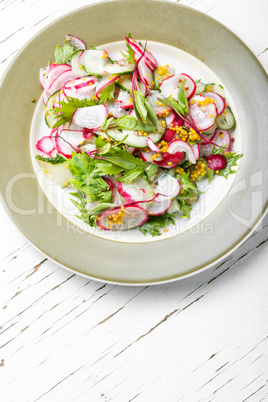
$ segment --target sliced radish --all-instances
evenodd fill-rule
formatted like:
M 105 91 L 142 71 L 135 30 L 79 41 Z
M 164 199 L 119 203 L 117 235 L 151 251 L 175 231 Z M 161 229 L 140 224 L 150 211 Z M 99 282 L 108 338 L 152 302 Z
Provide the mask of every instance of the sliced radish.
M 72 122 L 82 127 L 85 127 L 89 129 L 99 129 L 105 121 L 107 117 L 108 113 L 108 109 L 105 105 L 101 104 L 101 105 L 92 106 L 76 109 L 73 115 Z
M 66 129 L 68 128 L 60 130 L 55 137 L 55 141 L 58 153 L 62 154 L 63 155 L 67 158 L 71 157 L 73 151 L 78 152 L 79 152 L 79 147 L 85 140 L 83 134 L 83 130 L 78 130 Z
M 55 142 L 53 138 L 50 136 L 43 136 L 36 144 L 36 148 L 42 152 L 43 153 L 51 157 L 53 152 L 56 148 Z
M 80 62 L 82 66 L 83 64 L 85 71 L 89 74 L 98 75 L 102 75 L 105 70 L 105 66 L 109 63 L 108 55 L 106 51 L 102 50 L 94 50 L 90 49 L 92 50 L 86 50 L 82 52 L 84 53 L 80 55 Z
M 217 115 L 222 114 L 225 108 L 225 101 L 223 97 L 216 93 L 212 92 L 205 92 L 204 96 L 215 100 L 215 102 L 217 110 Z
M 147 146 L 146 142 L 147 138 L 146 136 L 140 136 L 138 132 L 139 131 L 134 130 L 122 129 L 121 131 L 115 128 L 111 128 L 106 131 L 107 135 L 113 139 L 117 141 L 123 141 L 123 143 L 129 146 L 132 146 L 136 148 L 143 148 L 147 147 Z M 161 138 L 163 133 L 159 134 L 161 133 L 150 132 L 150 137 L 154 143 L 158 142 Z
M 166 196 L 172 199 L 180 193 L 181 186 L 180 181 L 176 179 L 169 174 L 167 173 L 162 173 L 164 174 L 160 174 L 157 180 L 158 185 L 161 191 L 160 192 L 161 194 Z M 156 193 L 155 189 L 154 192 Z
M 50 87 L 54 80 L 58 78 L 62 73 L 71 69 L 71 66 L 67 64 L 57 64 L 51 63 L 53 64 L 50 64 L 47 70 L 47 77 L 45 87 L 45 89 L 48 89 Z
M 152 88 L 153 88 L 153 76 L 152 72 L 148 67 L 144 61 L 142 58 L 138 64 L 138 72 L 140 79 L 147 87 Z
M 125 145 L 125 149 L 130 153 L 133 154 L 135 152 L 136 148 L 135 147 L 131 147 L 127 145 Z
M 148 209 L 149 214 L 153 216 L 156 216 L 161 215 L 167 211 L 170 207 L 171 203 L 171 199 L 170 198 L 160 194 L 158 194 L 154 201 L 151 204 Z M 160 193 L 161 191 L 158 185 L 154 188 L 155 193 Z
M 202 131 L 204 131 L 208 129 L 213 126 L 214 123 L 217 116 L 217 109 L 214 100 L 214 103 L 209 103 L 205 105 L 200 105 L 199 107 L 200 102 L 201 102 L 205 101 L 206 97 L 199 95 L 194 95 L 189 103 L 189 109 L 190 115 L 198 129 Z
M 93 95 L 95 94 L 98 81 L 96 77 L 89 77 L 85 78 L 78 78 L 74 80 L 67 81 L 64 86 L 63 89 L 65 96 L 72 97 L 76 98 L 80 100 L 85 98 L 89 98 Z
M 162 140 L 168 143 L 172 141 L 175 138 L 176 132 L 173 128 L 175 127 L 179 127 L 183 126 L 183 121 L 179 116 L 174 113 L 175 119 L 168 125 L 164 134 L 162 138 Z M 168 116 L 166 119 L 166 123 L 168 120 Z M 172 127 L 171 125 L 172 123 Z
M 89 139 L 93 137 L 94 135 L 94 131 L 91 130 L 86 128 L 83 128 L 83 135 L 84 139 L 88 140 Z
M 153 192 L 152 188 L 148 182 L 145 179 L 141 178 L 136 178 L 133 182 L 129 183 L 124 183 L 118 182 L 117 184 L 117 188 L 122 197 L 128 202 L 132 202 L 134 201 L 136 202 L 149 200 L 153 198 Z M 141 207 L 146 209 L 148 207 L 149 203 L 142 203 L 139 205 L 140 204 L 136 204 Z
M 196 162 L 196 160 L 194 152 L 192 148 L 189 144 L 184 141 L 180 140 L 174 140 L 169 144 L 168 148 L 168 152 L 171 154 L 175 154 L 177 152 L 185 152 L 188 159 L 191 163 L 195 164 Z
M 126 230 L 137 227 L 143 225 L 147 221 L 149 216 L 147 212 L 143 209 L 137 206 L 128 206 L 120 208 L 121 207 L 106 211 L 100 214 L 97 219 L 97 223 L 100 228 L 106 230 Z M 114 222 L 113 215 L 115 218 L 116 222 Z
M 224 169 L 227 165 L 227 161 L 224 155 L 218 154 L 213 154 L 215 155 L 211 155 L 205 156 L 205 160 L 206 158 L 208 168 L 213 170 L 215 171 Z
M 106 106 L 108 110 L 108 113 L 117 118 L 121 117 L 128 114 L 130 113 L 126 110 L 122 108 L 121 109 L 120 103 L 115 102 L 113 99 L 111 102 L 109 102 L 105 103 Z
M 199 144 L 197 143 L 191 146 L 191 147 L 194 153 L 195 158 L 197 161 L 200 157 L 200 151 Z
M 196 85 L 194 81 L 191 77 L 186 74 L 181 74 L 175 75 L 165 78 L 160 85 L 160 87 L 161 93 L 164 98 L 172 97 L 177 100 L 180 86 L 184 79 L 186 80 L 184 87 L 185 91 L 185 93 L 188 99 L 194 94 L 196 87 Z
M 66 82 L 70 80 L 74 80 L 76 78 L 71 68 L 70 69 L 63 72 L 51 83 L 47 90 L 49 94 L 53 94 L 56 91 L 62 88 Z
M 143 161 L 151 163 L 153 163 L 157 164 L 157 162 L 160 162 L 164 160 L 161 154 L 158 155 L 160 156 L 155 157 L 156 152 L 147 150 L 146 151 L 142 150 L 139 151 L 141 157 Z
M 128 92 L 121 90 L 120 89 L 116 102 L 118 102 L 119 103 L 121 108 L 126 109 L 134 108 L 133 107 L 133 95 Z
M 151 151 L 159 153 L 160 151 L 159 147 L 152 141 L 150 137 L 148 137 L 146 142 L 148 147 Z
M 213 142 L 214 144 L 205 144 L 200 145 L 200 152 L 201 156 L 203 156 L 210 155 L 213 149 L 215 143 L 217 145 L 220 147 L 225 147 L 227 152 L 228 151 L 230 150 L 231 142 L 231 138 L 229 132 L 226 130 L 217 129 L 214 136 L 213 137 Z
M 79 50 L 85 50 L 86 48 L 86 46 L 84 42 L 79 38 L 73 35 L 68 34 L 68 35 L 65 36 L 66 39 L 70 44 L 72 46 Z
M 163 160 L 161 161 L 156 160 L 158 159 L 154 159 L 153 163 L 157 164 L 159 166 L 166 168 L 171 169 L 177 166 L 184 158 L 184 153 L 179 151 L 178 151 L 174 153 L 168 153 L 170 152 L 164 153 L 162 154 Z
M 119 75 L 116 75 L 108 74 L 104 76 L 103 76 L 98 83 L 98 84 L 96 88 L 96 96 L 99 97 L 101 91 L 107 87 L 107 86 L 116 81 L 119 77 Z
M 158 100 L 158 98 L 162 98 L 162 95 L 156 90 L 152 90 L 154 91 L 150 91 L 150 93 L 146 98 L 154 110 L 157 115 L 162 114 L 167 111 L 172 111 L 172 108 L 161 103 L 162 102 Z
M 137 60 L 144 52 L 144 48 L 134 40 L 130 38 L 126 37 L 128 38 L 125 38 L 127 42 L 137 55 Z M 147 63 L 150 69 L 152 70 L 156 69 L 157 65 L 157 62 L 154 56 L 150 52 L 146 50 L 144 56 Z
M 171 126 L 169 125 L 173 123 L 174 123 L 177 115 L 176 115 L 174 111 L 171 110 L 167 116 L 165 118 L 167 127 Z

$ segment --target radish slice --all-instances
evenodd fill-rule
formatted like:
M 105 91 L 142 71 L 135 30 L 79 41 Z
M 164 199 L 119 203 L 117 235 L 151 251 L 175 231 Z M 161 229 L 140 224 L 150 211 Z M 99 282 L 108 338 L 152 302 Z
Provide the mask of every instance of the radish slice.
M 165 78 L 160 85 L 160 87 L 161 93 L 164 98 L 172 97 L 177 100 L 178 98 L 179 88 L 184 79 L 186 80 L 184 88 L 185 89 L 185 93 L 188 99 L 194 94 L 196 87 L 196 85 L 194 81 L 191 77 L 186 74 L 181 74 L 175 75 Z
M 47 89 L 50 87 L 54 80 L 58 78 L 62 73 L 71 69 L 71 66 L 67 64 L 57 64 L 51 63 L 53 64 L 50 64 L 47 70 L 47 75 L 43 77 L 47 77 L 46 80 L 45 89 Z
M 160 189 L 159 193 L 166 196 L 170 198 L 174 198 L 176 196 L 180 193 L 181 186 L 180 181 L 176 179 L 169 174 L 167 173 L 162 173 L 157 179 L 158 185 Z M 154 192 L 156 193 L 155 189 Z
M 157 115 L 162 114 L 166 111 L 171 111 L 172 109 L 172 108 L 161 103 L 161 101 L 158 101 L 158 98 L 162 98 L 162 95 L 158 93 L 160 92 L 156 90 L 153 91 L 150 91 L 150 93 L 146 98 L 156 113 Z
M 127 37 L 125 38 L 127 42 L 134 51 L 136 54 L 136 58 L 138 59 L 144 52 L 144 48 L 134 40 L 130 38 Z M 150 69 L 152 70 L 156 69 L 157 65 L 157 62 L 153 54 L 146 50 L 144 56 L 147 63 Z
M 52 136 L 43 136 L 36 144 L 36 148 L 42 152 L 50 157 L 51 157 L 53 152 L 56 148 L 55 142 L 53 138 L 50 137 Z
M 133 108 L 133 96 L 129 92 L 123 91 L 120 90 L 116 101 L 117 102 L 120 104 L 120 107 L 126 109 Z
M 84 42 L 79 38 L 73 35 L 68 34 L 68 35 L 65 36 L 66 39 L 70 44 L 72 46 L 79 50 L 85 50 L 86 48 L 86 46 Z
M 130 153 L 133 154 L 135 152 L 136 148 L 134 147 L 132 147 L 125 145 L 125 149 Z
M 195 144 L 191 146 L 194 153 L 195 158 L 197 161 L 200 157 L 200 153 L 199 144 L 195 143 L 197 144 Z
M 79 50 L 81 51 L 76 51 L 73 55 L 71 59 L 71 67 L 76 77 L 83 77 L 88 75 L 86 71 L 84 70 L 82 65 L 81 62 L 81 56 L 84 52 L 84 50 Z
M 128 202 L 132 202 L 134 201 L 136 202 L 149 200 L 153 198 L 153 191 L 150 185 L 145 179 L 141 178 L 136 178 L 133 182 L 129 183 L 124 183 L 118 182 L 117 184 L 117 188 L 122 197 Z M 139 205 L 140 204 L 136 204 L 141 207 L 146 209 L 150 203 L 142 203 Z
M 120 76 L 118 75 L 114 75 L 108 74 L 106 75 L 100 79 L 96 88 L 96 96 L 99 97 L 101 91 L 105 88 L 110 84 L 117 80 Z
M 222 114 L 225 108 L 225 101 L 223 97 L 216 93 L 212 92 L 205 92 L 205 97 L 207 97 L 215 100 L 215 102 L 217 110 L 217 115 Z
M 167 116 L 165 118 L 167 127 L 171 125 L 170 124 L 174 123 L 176 118 L 176 114 L 171 110 Z
M 120 107 L 120 103 L 118 103 L 112 100 L 111 102 L 105 104 L 108 110 L 108 113 L 115 117 L 116 118 L 118 118 L 128 114 L 128 111 Z
M 138 72 L 140 79 L 147 87 L 152 88 L 153 88 L 153 76 L 152 72 L 145 63 L 143 59 L 142 58 L 138 64 Z
M 137 206 L 128 206 L 122 207 L 106 211 L 101 213 L 97 219 L 97 223 L 100 228 L 106 230 L 126 230 L 137 227 L 143 225 L 147 221 L 149 216 L 147 212 L 143 209 Z
M 171 199 L 169 197 L 165 197 L 164 195 L 159 194 L 151 204 L 148 209 L 149 214 L 153 216 L 157 216 L 162 214 L 166 212 L 170 207 L 171 203 Z M 161 192 L 159 186 L 156 186 L 154 190 L 156 194 Z
M 86 50 L 81 54 L 79 59 L 80 63 L 88 74 L 98 75 L 102 75 L 105 70 L 105 66 L 109 63 L 108 55 L 106 51 L 102 50 L 94 50 L 90 49 L 92 50 Z
M 231 138 L 229 132 L 226 130 L 217 129 L 213 138 L 213 143 L 216 144 L 221 147 L 225 147 L 227 152 L 230 150 L 231 142 Z M 205 145 L 200 145 L 200 152 L 201 156 L 203 156 L 210 155 L 213 149 L 214 145 L 212 144 L 207 144 Z
M 209 128 L 213 126 L 215 119 L 217 116 L 217 109 L 214 100 L 214 103 L 207 103 L 209 104 L 199 106 L 199 102 L 203 102 L 206 98 L 200 95 L 196 95 L 191 98 L 191 99 L 189 103 L 189 109 L 190 115 L 199 130 L 204 131 Z
M 56 135 L 55 140 L 56 145 L 58 153 L 62 154 L 63 155 L 67 158 L 71 157 L 73 151 L 79 152 L 79 147 L 85 140 L 83 134 L 83 130 L 75 130 L 63 129 Z
M 169 153 L 173 154 L 177 152 L 185 152 L 189 161 L 194 164 L 196 163 L 196 160 L 194 152 L 192 148 L 189 144 L 184 141 L 180 140 L 174 140 L 169 144 L 168 151 Z
M 163 161 L 163 158 L 161 154 L 159 154 L 159 157 L 154 157 L 155 153 L 154 151 L 146 151 L 140 150 L 139 152 L 142 159 L 142 160 L 146 162 L 158 164 L 157 162 Z
M 159 147 L 152 141 L 150 137 L 148 137 L 146 142 L 149 149 L 152 151 L 159 153 L 160 151 Z
M 65 96 L 72 97 L 76 98 L 80 100 L 85 98 L 89 98 L 93 95 L 94 95 L 96 90 L 95 89 L 98 83 L 98 81 L 96 77 L 88 77 L 86 78 L 80 78 L 73 80 L 67 81 L 64 86 L 63 89 Z
M 175 116 L 175 118 L 171 124 L 169 124 L 162 138 L 162 140 L 168 143 L 172 141 L 175 137 L 176 133 L 176 131 L 171 128 L 175 127 L 179 127 L 183 126 L 183 121 L 179 116 L 174 114 Z M 168 120 L 168 116 L 166 119 L 166 123 Z M 172 127 L 171 125 L 172 123 Z
M 82 127 L 85 127 L 89 129 L 99 129 L 105 121 L 107 117 L 108 113 L 108 109 L 105 105 L 101 104 L 101 105 L 92 106 L 76 109 L 73 115 L 72 122 Z
M 178 152 L 172 153 L 166 153 L 162 154 L 163 158 L 162 162 L 155 159 L 153 163 L 157 164 L 159 166 L 166 168 L 171 169 L 177 166 L 184 158 L 184 153 L 179 151 Z
M 213 154 L 215 155 L 211 155 L 205 156 L 205 160 L 206 158 L 208 168 L 213 170 L 215 171 L 224 169 L 227 165 L 227 161 L 224 155 L 218 154 Z
M 49 94 L 53 94 L 56 91 L 62 88 L 66 82 L 70 80 L 74 80 L 76 78 L 71 68 L 70 69 L 63 72 L 54 80 L 48 88 L 47 90 Z

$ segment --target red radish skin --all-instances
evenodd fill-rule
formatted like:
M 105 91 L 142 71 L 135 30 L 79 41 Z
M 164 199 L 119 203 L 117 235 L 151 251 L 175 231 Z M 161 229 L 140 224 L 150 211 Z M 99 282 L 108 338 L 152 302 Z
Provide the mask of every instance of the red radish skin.
M 101 79 L 96 87 L 96 95 L 99 99 L 100 92 L 104 89 L 110 84 L 116 81 L 120 76 L 118 75 L 109 75 L 105 76 Z
M 170 207 L 171 203 L 171 199 L 160 194 L 158 194 L 154 201 L 151 204 L 148 209 L 149 214 L 152 216 L 157 216 L 161 215 L 167 211 Z
M 36 144 L 36 148 L 43 153 L 49 156 L 50 157 L 52 156 L 53 152 L 56 148 L 55 142 L 53 138 L 50 136 L 43 136 Z
M 215 154 L 213 155 L 205 156 L 204 158 L 206 159 L 208 168 L 213 170 L 216 171 L 224 170 L 227 165 L 227 161 L 224 155 L 219 154 Z
M 79 38 L 73 35 L 69 34 L 65 36 L 66 40 L 70 43 L 70 45 L 74 47 L 78 50 L 85 50 L 86 48 L 86 46 L 84 42 Z
M 62 88 L 66 82 L 70 80 L 74 80 L 76 78 L 72 70 L 73 69 L 70 69 L 63 72 L 52 82 L 47 91 L 48 91 L 49 94 L 53 94 L 56 91 Z
M 201 156 L 205 156 L 210 155 L 213 149 L 214 144 L 217 146 L 226 148 L 226 151 L 229 151 L 231 146 L 231 138 L 230 133 L 226 130 L 216 129 L 213 139 L 213 144 L 206 144 L 208 145 L 202 144 L 200 146 L 200 152 Z
M 192 95 L 193 95 L 196 89 L 196 85 L 194 81 L 191 77 L 186 74 L 181 73 L 183 74 L 173 75 L 168 77 L 163 80 L 160 85 L 160 89 L 161 93 L 164 98 L 172 97 L 175 99 L 179 98 L 178 97 L 179 89 L 181 83 L 184 79 L 186 80 L 184 88 L 185 88 L 185 92 L 188 100 Z
M 154 160 L 153 163 L 158 164 L 156 165 L 170 169 L 171 169 L 178 165 L 184 158 L 184 153 L 182 152 L 175 152 L 174 154 L 168 153 L 163 153 L 163 160 L 161 161 Z
M 159 153 L 160 151 L 159 147 L 152 141 L 150 137 L 148 137 L 148 139 L 146 141 L 148 148 L 152 151 Z
M 169 144 L 168 148 L 168 152 L 172 154 L 174 154 L 177 152 L 181 152 L 181 153 L 185 152 L 189 161 L 194 164 L 196 163 L 196 161 L 194 153 L 192 147 L 184 141 L 180 140 L 174 140 Z
M 200 131 L 204 131 L 210 128 L 214 125 L 215 119 L 217 116 L 217 111 L 216 104 L 214 103 L 209 103 L 205 105 L 199 106 L 198 103 L 200 102 L 204 102 L 205 100 L 205 96 L 199 95 L 194 95 L 191 99 L 189 103 L 189 109 L 190 115 L 194 123 Z
M 97 224 L 99 228 L 106 230 L 127 230 L 133 228 L 138 227 L 144 224 L 148 220 L 149 216 L 147 212 L 142 208 L 138 206 L 124 206 L 116 208 L 101 213 L 97 219 Z M 115 218 L 121 224 L 112 223 L 112 219 L 109 219 L 113 214 Z M 121 212 L 121 215 L 118 214 Z
M 215 100 L 215 102 L 217 110 L 217 115 L 218 115 L 222 114 L 225 109 L 225 102 L 224 98 L 220 95 L 216 93 L 212 92 L 206 92 L 202 94 L 206 97 L 208 97 Z

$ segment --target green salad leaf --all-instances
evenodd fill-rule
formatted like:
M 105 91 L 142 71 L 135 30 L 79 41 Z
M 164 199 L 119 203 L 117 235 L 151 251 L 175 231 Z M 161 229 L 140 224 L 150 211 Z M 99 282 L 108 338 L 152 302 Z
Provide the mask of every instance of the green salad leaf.
M 64 46 L 62 47 L 59 45 L 56 46 L 54 54 L 56 64 L 63 64 L 68 63 L 68 62 L 73 54 L 74 52 L 74 50 L 72 46 L 66 41 Z
M 175 215 L 174 215 L 167 212 L 163 214 L 158 216 L 149 216 L 149 218 L 146 223 L 141 226 L 138 228 L 144 235 L 149 234 L 153 236 L 159 236 L 163 233 L 160 230 L 171 224 L 175 225 Z
M 44 157 L 40 155 L 36 155 L 36 157 L 35 158 L 40 161 L 50 163 L 54 165 L 63 163 L 67 161 L 67 159 L 60 154 L 58 154 L 54 157 Z
M 66 124 L 67 123 L 71 124 L 73 115 L 76 109 L 84 107 L 93 106 L 97 104 L 95 100 L 91 99 L 82 99 L 80 100 L 76 98 L 71 97 L 67 97 L 63 100 L 59 102 L 60 106 L 56 106 L 56 107 L 49 111 L 50 112 L 54 113 L 57 120 L 57 121 L 53 126 L 53 128 L 58 127 L 59 127 Z

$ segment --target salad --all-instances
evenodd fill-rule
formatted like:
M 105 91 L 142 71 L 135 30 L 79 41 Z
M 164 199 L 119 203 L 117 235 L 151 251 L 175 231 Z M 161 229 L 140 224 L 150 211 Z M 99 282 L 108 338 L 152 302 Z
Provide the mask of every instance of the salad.
M 87 47 L 82 40 L 72 35 L 67 35 L 64 46 L 57 45 L 54 53 L 55 61 L 40 69 L 40 82 L 43 89 L 44 117 L 49 132 L 35 143 L 39 153 L 36 157 L 45 172 L 48 166 L 53 166 L 56 177 L 64 169 L 65 177 L 62 187 L 67 188 L 78 212 L 78 217 L 92 227 L 98 226 L 101 230 L 123 230 L 138 228 L 142 233 L 157 236 L 167 231 L 168 226 L 175 223 L 175 217 L 189 218 L 193 204 L 199 201 L 198 181 L 206 179 L 210 182 L 216 176 L 226 177 L 235 172 L 233 168 L 242 155 L 232 151 L 232 131 L 235 126 L 235 118 L 227 102 L 223 87 L 215 83 L 204 83 L 199 79 L 195 80 L 186 73 L 175 73 L 175 66 L 159 65 L 153 54 L 147 50 L 146 46 L 128 36 L 119 60 L 112 60 L 106 51 L 91 46 Z

